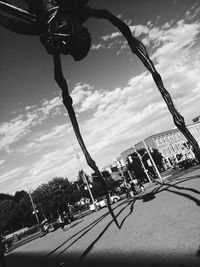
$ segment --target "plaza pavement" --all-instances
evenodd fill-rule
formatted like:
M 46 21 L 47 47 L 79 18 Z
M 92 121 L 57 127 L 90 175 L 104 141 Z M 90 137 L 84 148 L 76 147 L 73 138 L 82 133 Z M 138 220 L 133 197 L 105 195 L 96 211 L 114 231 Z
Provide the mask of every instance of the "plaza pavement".
M 112 206 L 121 229 L 117 228 L 106 208 L 73 222 L 71 229 L 64 232 L 60 229 L 45 236 L 32 241 L 18 248 L 6 255 L 7 267 L 38 267 L 43 266 L 47 267 L 68 266 L 100 266 L 104 267 L 111 266 L 132 266 L 161 267 L 165 266 L 188 267 L 196 267 L 200 265 L 200 168 L 193 171 L 177 178 L 170 177 L 164 180 L 166 184 L 153 186 L 147 189 L 145 193 L 139 195 L 135 198 L 124 199 Z

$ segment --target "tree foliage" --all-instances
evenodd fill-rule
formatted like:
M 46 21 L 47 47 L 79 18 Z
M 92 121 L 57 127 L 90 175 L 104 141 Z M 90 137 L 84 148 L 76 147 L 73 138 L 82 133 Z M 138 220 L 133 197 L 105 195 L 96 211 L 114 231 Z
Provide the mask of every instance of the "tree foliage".
M 28 226 L 32 224 L 33 222 L 33 216 L 32 212 L 33 210 L 29 195 L 26 191 L 22 190 L 23 191 L 17 191 L 14 196 L 14 201 L 19 204 L 20 208 L 20 218 L 22 226 Z
M 69 182 L 67 178 L 55 177 L 57 178 L 54 178 L 46 184 L 43 184 L 38 187 L 32 194 L 33 200 L 38 210 L 40 215 L 41 215 L 45 218 L 53 218 L 57 216 L 61 213 L 66 210 L 67 203 L 73 204 L 76 200 L 74 196 L 74 189 L 75 189 L 74 185 L 70 182 Z
M 31 205 L 30 199 L 28 193 L 24 191 L 17 191 L 14 196 L 12 196 L 8 194 L 0 194 L 0 230 L 3 232 L 11 232 L 27 226 L 29 226 L 33 224 L 33 219 Z
M 78 174 L 77 181 L 73 183 L 66 178 L 56 177 L 49 181 L 48 183 L 42 184 L 31 193 L 31 195 L 35 208 L 38 212 L 37 214 L 40 221 L 44 219 L 56 218 L 60 214 L 65 211 L 67 207 L 67 202 L 73 205 L 76 203 L 82 198 L 87 198 L 91 199 L 89 192 L 86 188 L 86 180 L 89 185 L 94 199 L 106 194 L 105 193 L 105 189 L 94 172 L 92 178 L 81 171 Z M 36 219 L 33 213 L 33 207 L 31 201 L 30 194 L 23 190 L 22 191 L 18 191 L 13 195 L 0 193 L 0 231 L 7 232 L 11 232 L 27 226 L 30 226 L 36 223 Z M 146 177 L 137 153 L 131 154 L 132 162 L 128 161 L 127 164 L 127 169 L 131 171 L 136 177 L 144 181 Z M 118 185 L 116 180 L 107 172 L 103 172 L 102 175 L 103 175 L 109 190 L 113 190 Z M 152 152 L 152 156 L 158 167 L 160 170 L 162 167 L 162 156 L 155 148 Z M 144 148 L 137 151 L 141 156 L 146 169 L 150 170 L 150 167 L 147 162 L 150 159 Z
M 146 149 L 143 148 L 136 151 L 141 155 L 141 160 L 139 157 L 136 152 L 132 153 L 130 156 L 132 160 L 127 160 L 126 165 L 127 163 L 127 167 L 135 177 L 139 179 L 143 182 L 148 182 L 147 177 L 144 170 L 144 168 L 149 171 L 148 172 L 154 176 L 155 176 L 155 170 L 152 164 L 150 167 L 149 163 L 150 162 L 150 158 L 146 150 Z M 159 170 L 162 170 L 163 166 L 162 156 L 160 152 L 156 149 L 151 149 L 151 152 L 150 152 L 153 159 Z M 142 163 L 141 161 L 142 158 Z M 143 162 L 143 166 L 142 165 Z
M 20 224 L 20 205 L 13 200 L 9 200 L 7 199 L 0 202 L 0 224 L 1 232 L 3 232 L 6 230 L 14 231 L 18 229 L 21 225 Z
M 41 185 L 32 192 L 31 195 L 35 208 L 38 212 L 37 214 L 40 221 L 41 221 L 45 218 L 56 218 L 59 213 L 63 212 L 66 208 L 68 203 L 73 204 L 81 198 L 78 190 L 75 184 L 69 182 L 67 178 L 56 177 L 47 183 Z M 17 191 L 14 196 L 7 194 L 0 193 L 0 230 L 3 232 L 12 232 L 21 228 L 33 225 L 37 222 L 34 214 L 33 213 L 33 207 L 31 202 L 30 195 L 26 191 L 22 190 L 23 191 Z

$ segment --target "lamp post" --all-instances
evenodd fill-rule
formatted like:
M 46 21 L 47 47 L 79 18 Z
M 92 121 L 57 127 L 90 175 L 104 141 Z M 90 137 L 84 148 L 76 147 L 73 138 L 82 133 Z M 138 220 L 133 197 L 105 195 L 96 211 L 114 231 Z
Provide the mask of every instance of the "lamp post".
M 134 151 L 137 155 L 139 159 L 143 169 L 149 181 L 150 183 L 151 181 L 151 180 L 148 173 L 148 170 L 146 169 L 142 160 L 142 156 L 140 155 L 135 147 L 133 147 L 134 149 Z
M 148 154 L 155 169 L 162 184 L 163 182 L 163 180 L 159 171 L 155 163 L 155 162 L 152 157 L 151 153 L 150 153 L 148 148 L 144 140 L 143 139 L 143 143 L 146 150 Z
M 38 215 L 37 216 L 38 211 L 35 207 L 35 205 L 32 198 L 30 190 L 27 184 L 26 184 L 28 191 L 28 192 L 32 206 L 33 210 L 32 214 L 33 213 L 35 215 L 37 223 L 39 224 L 39 220 Z
M 98 210 L 96 206 L 96 204 L 94 200 L 94 198 L 90 189 L 90 185 L 88 183 L 87 178 L 84 172 L 85 171 L 82 172 L 83 176 L 83 180 L 86 185 L 86 187 L 89 193 L 92 200 L 92 204 L 93 203 L 95 207 L 95 211 L 97 211 Z
M 74 152 L 75 153 L 79 164 L 83 174 L 83 180 L 86 185 L 88 191 L 92 200 L 92 202 L 95 208 L 95 211 L 98 211 L 96 204 L 94 200 L 94 198 L 90 189 L 85 173 L 84 173 L 82 165 L 78 154 L 71 139 L 72 138 L 69 138 L 73 148 Z

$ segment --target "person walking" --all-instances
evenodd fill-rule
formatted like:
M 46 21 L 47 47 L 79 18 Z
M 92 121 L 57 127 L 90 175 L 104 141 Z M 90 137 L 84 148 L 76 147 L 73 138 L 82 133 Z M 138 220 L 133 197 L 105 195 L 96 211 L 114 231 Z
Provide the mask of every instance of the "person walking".
M 62 216 L 60 215 L 59 214 L 58 221 L 59 225 L 63 231 L 65 225 L 64 222 L 64 220 Z
M 126 182 L 124 186 L 125 194 L 126 192 L 126 196 L 128 199 L 131 195 L 131 187 L 130 183 Z
M 133 179 L 132 181 L 131 179 L 130 183 L 131 189 L 133 196 L 136 195 L 137 195 L 136 185 Z
M 63 212 L 64 222 L 64 226 L 63 231 L 65 231 L 69 229 L 70 229 L 70 225 L 71 221 L 70 218 L 69 213 Z
M 140 188 L 142 191 L 143 193 L 145 190 L 144 185 L 142 183 L 140 179 L 137 179 L 137 183 Z

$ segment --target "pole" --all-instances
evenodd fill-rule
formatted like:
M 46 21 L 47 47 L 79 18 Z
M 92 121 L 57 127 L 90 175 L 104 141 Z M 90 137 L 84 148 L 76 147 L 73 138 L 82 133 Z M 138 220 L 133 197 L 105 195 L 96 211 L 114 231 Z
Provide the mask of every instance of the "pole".
M 124 177 L 123 172 L 120 166 L 119 169 L 119 170 L 121 174 L 122 178 Z
M 91 198 L 92 200 L 92 202 L 95 208 L 95 211 L 98 211 L 96 204 L 94 200 L 94 198 L 91 191 L 87 181 L 85 173 L 84 173 L 82 165 L 78 154 L 73 143 L 71 139 L 71 137 L 69 138 L 73 148 L 74 152 L 75 153 L 80 166 L 82 171 L 83 171 L 83 176 L 84 182 L 85 182 Z
M 145 167 L 143 162 L 142 159 L 141 155 L 140 155 L 135 147 L 134 148 L 136 153 L 140 161 L 146 175 L 150 183 L 151 181 L 151 180 L 149 176 L 148 172 Z
M 60 215 L 59 210 L 57 208 L 57 213 L 59 217 Z
M 150 153 L 148 148 L 144 140 L 142 141 L 145 147 L 145 149 L 146 149 L 148 154 L 155 169 L 161 182 L 162 184 L 163 182 L 163 180 L 161 175 L 155 163 L 155 161 L 154 161 L 152 156 L 151 153 Z
M 131 180 L 133 180 L 132 176 L 129 170 L 127 170 L 129 176 Z
M 88 183 L 85 173 L 83 171 L 83 178 L 88 190 L 93 203 L 95 207 L 95 211 L 97 209 L 96 206 L 93 196 Z
M 35 206 L 30 192 L 28 185 L 26 184 L 28 191 L 28 192 L 31 202 L 33 210 L 34 213 L 37 221 L 38 224 L 39 222 L 39 220 L 36 209 L 35 210 Z

